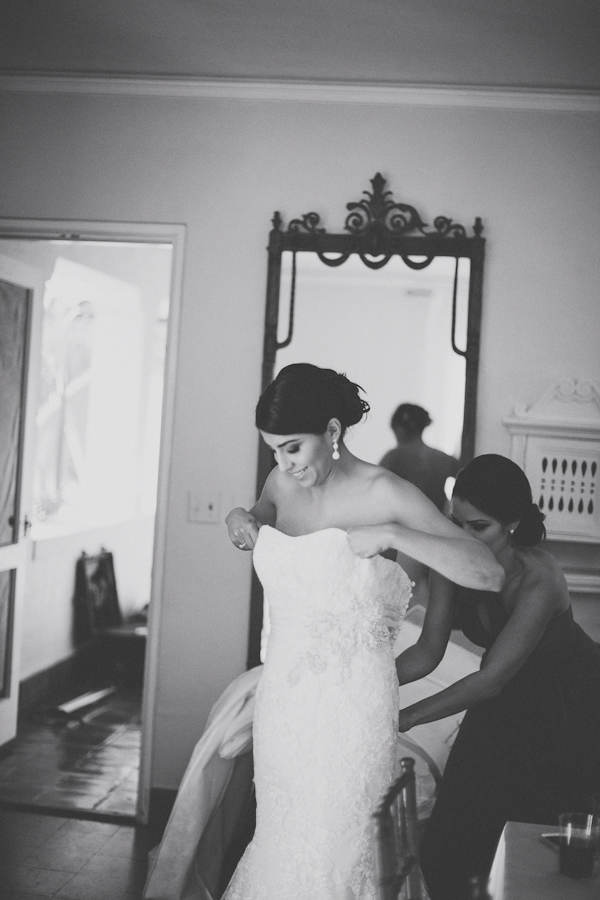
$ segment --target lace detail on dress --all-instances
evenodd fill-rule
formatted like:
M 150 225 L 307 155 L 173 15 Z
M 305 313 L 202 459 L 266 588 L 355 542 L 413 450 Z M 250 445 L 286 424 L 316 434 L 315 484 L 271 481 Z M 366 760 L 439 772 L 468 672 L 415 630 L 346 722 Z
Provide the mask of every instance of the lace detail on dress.
M 411 585 L 407 578 L 401 590 L 378 604 L 366 591 L 362 592 L 350 602 L 346 611 L 340 613 L 318 608 L 311 611 L 307 629 L 311 642 L 310 648 L 302 655 L 287 677 L 291 687 L 297 685 L 306 667 L 316 674 L 325 672 L 332 657 L 338 661 L 343 676 L 348 676 L 352 658 L 359 649 L 375 651 L 393 647 L 399 632 L 401 623 L 412 594 Z M 390 581 L 397 582 L 398 572 L 392 571 Z M 385 588 L 385 576 L 379 586 Z
M 410 582 L 399 566 L 385 559 L 362 560 L 350 552 L 345 533 L 335 528 L 296 538 L 262 528 L 253 559 L 269 600 L 272 625 L 263 674 L 257 690 L 253 733 L 257 806 L 257 828 L 222 900 L 376 900 L 370 815 L 393 778 L 397 731 L 398 689 L 392 650 L 410 594 Z

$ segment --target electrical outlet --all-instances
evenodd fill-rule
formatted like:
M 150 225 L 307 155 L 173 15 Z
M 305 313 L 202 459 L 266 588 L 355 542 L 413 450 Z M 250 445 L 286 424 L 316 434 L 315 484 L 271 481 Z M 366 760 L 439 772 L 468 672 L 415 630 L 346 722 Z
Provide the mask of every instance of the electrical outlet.
M 221 520 L 221 514 L 222 498 L 220 492 L 202 492 L 188 491 L 188 521 L 199 523 L 219 523 Z

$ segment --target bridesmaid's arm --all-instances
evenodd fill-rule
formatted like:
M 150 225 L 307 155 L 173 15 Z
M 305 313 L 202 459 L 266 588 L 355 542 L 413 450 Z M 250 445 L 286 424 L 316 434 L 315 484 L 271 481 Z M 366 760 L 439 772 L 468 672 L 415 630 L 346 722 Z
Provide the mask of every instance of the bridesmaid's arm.
M 560 601 L 560 595 L 551 577 L 540 573 L 525 576 L 517 594 L 516 601 L 507 622 L 489 650 L 479 670 L 461 679 L 446 689 L 400 711 L 399 720 L 400 730 L 405 731 L 415 726 L 447 717 L 498 695 L 506 683 L 511 680 L 523 665 L 539 642 Z
M 399 655 L 395 661 L 399 684 L 403 685 L 423 678 L 435 669 L 442 660 L 451 634 L 453 618 L 454 604 L 453 596 L 455 588 L 453 584 L 432 570 L 429 577 L 430 586 L 428 603 L 423 626 L 418 641 Z

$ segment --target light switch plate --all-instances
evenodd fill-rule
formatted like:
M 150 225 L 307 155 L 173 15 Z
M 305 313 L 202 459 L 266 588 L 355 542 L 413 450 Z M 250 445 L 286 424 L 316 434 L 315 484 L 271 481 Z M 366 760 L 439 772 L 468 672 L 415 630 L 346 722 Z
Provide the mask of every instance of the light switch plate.
M 220 492 L 206 492 L 188 491 L 188 521 L 198 523 L 221 523 L 221 518 L 222 497 Z

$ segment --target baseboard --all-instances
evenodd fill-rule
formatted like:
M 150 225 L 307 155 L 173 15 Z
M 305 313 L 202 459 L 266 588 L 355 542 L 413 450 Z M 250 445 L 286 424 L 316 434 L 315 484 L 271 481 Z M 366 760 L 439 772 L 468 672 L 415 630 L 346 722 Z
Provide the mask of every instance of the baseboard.
M 74 687 L 77 692 L 80 686 L 83 690 L 88 683 L 97 679 L 100 667 L 100 663 L 97 647 L 93 641 L 80 648 L 69 657 L 21 681 L 19 688 L 19 712 L 43 703 L 51 698 L 53 701 L 58 698 L 65 700 L 72 695 Z

